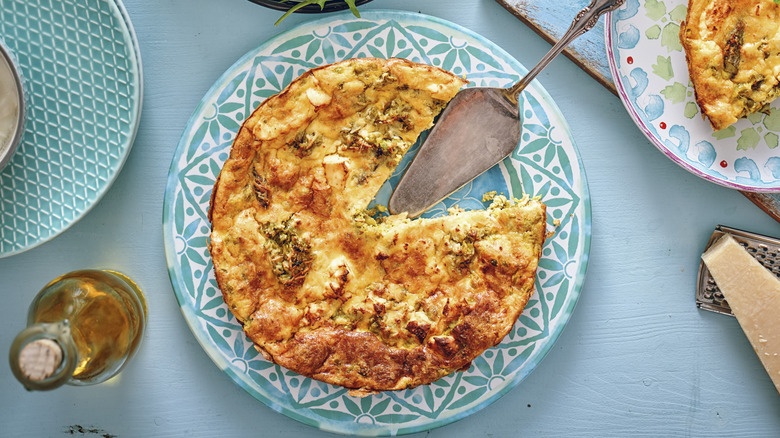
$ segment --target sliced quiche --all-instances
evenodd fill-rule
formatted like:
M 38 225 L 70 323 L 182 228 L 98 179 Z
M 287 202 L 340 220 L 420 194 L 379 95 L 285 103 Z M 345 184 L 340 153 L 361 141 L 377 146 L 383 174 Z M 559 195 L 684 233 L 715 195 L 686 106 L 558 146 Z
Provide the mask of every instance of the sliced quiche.
M 420 133 L 431 126 L 434 118 L 467 81 L 443 70 L 401 59 L 352 59 L 311 70 L 292 82 L 285 90 L 262 103 L 242 125 L 213 190 L 210 212 L 212 227 L 209 247 L 222 297 L 251 340 L 267 359 L 306 376 L 351 389 L 355 395 L 408 388 L 429 383 L 465 367 L 486 349 L 499 343 L 512 327 L 533 293 L 536 270 L 546 235 L 546 207 L 537 199 L 508 200 L 499 195 L 486 210 L 468 211 L 454 209 L 444 217 L 410 220 L 404 214 L 378 219 L 365 210 Z
M 769 103 L 780 95 L 780 5 L 772 0 L 689 0 L 687 16 L 680 29 L 680 39 L 685 50 L 690 77 L 694 87 L 697 103 L 715 131 L 723 129 L 752 113 L 769 111 Z

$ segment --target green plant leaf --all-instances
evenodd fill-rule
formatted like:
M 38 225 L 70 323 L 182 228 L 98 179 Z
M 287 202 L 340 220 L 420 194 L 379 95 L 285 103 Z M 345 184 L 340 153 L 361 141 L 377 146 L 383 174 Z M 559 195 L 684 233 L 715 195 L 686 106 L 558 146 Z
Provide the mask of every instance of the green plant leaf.
M 299 9 L 305 6 L 314 4 L 319 5 L 321 9 L 324 9 L 324 6 L 327 0 L 304 0 L 287 10 L 274 24 L 276 26 L 278 25 L 285 19 L 290 15 Z M 343 0 L 348 6 L 350 10 L 356 17 L 360 18 L 360 15 L 358 11 L 354 0 Z

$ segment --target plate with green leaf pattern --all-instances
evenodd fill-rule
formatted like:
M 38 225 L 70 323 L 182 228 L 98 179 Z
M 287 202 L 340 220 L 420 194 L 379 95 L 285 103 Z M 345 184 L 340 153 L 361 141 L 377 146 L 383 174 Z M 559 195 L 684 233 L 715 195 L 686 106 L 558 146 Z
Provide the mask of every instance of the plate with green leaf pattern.
M 681 22 L 686 17 L 688 0 L 627 0 L 624 5 L 608 14 L 605 35 L 607 55 L 612 75 L 619 95 L 630 116 L 648 140 L 675 163 L 693 174 L 713 183 L 740 190 L 755 192 L 780 192 L 780 101 L 775 101 L 770 112 L 753 114 L 720 131 L 714 131 L 699 109 L 690 79 L 684 51 L 679 36 Z
M 467 76 L 474 86 L 508 86 L 528 71 L 501 48 L 477 34 L 444 20 L 420 14 L 394 11 L 365 11 L 360 19 L 347 12 L 308 22 L 275 37 L 243 56 L 212 86 L 190 118 L 173 157 L 165 195 L 163 219 L 165 253 L 173 289 L 189 327 L 208 355 L 237 385 L 268 406 L 296 420 L 330 432 L 361 435 L 396 435 L 428 430 L 461 419 L 489 405 L 517 385 L 539 364 L 562 332 L 574 310 L 586 272 L 591 238 L 590 198 L 583 167 L 568 124 L 548 93 L 536 82 L 522 94 L 523 138 L 514 154 L 428 211 L 427 216 L 443 215 L 455 203 L 463 208 L 483 208 L 482 195 L 490 190 L 519 198 L 524 193 L 540 197 L 548 206 L 548 229 L 555 232 L 545 243 L 536 281 L 536 292 L 514 327 L 501 343 L 475 359 L 468 370 L 455 373 L 426 386 L 356 398 L 345 389 L 307 378 L 265 360 L 252 346 L 221 298 L 207 246 L 210 227 L 207 214 L 211 190 L 242 121 L 265 99 L 281 91 L 292 80 L 311 68 L 353 57 L 399 57 L 436 66 Z M 376 203 L 386 204 L 393 187 L 419 147 L 418 142 L 376 197 Z

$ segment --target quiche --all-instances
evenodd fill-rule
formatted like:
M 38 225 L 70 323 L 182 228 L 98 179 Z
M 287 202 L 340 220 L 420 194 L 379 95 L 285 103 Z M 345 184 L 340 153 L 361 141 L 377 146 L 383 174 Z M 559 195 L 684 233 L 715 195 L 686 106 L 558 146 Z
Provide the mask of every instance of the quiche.
M 372 214 L 367 207 L 413 143 L 466 81 L 442 69 L 401 59 L 360 58 L 343 61 L 306 72 L 278 94 L 264 101 L 242 125 L 212 192 L 210 249 L 217 281 L 227 306 L 243 327 L 244 332 L 266 358 L 300 374 L 350 389 L 355 396 L 424 385 L 465 367 L 484 350 L 499 343 L 510 330 L 534 291 L 534 280 L 546 232 L 546 209 L 538 199 L 509 200 L 498 195 L 485 210 L 465 211 L 455 208 L 443 217 L 410 220 L 404 214 L 391 216 Z
M 771 0 L 689 0 L 687 15 L 680 28 L 680 39 L 685 51 L 689 74 L 694 87 L 697 103 L 715 131 L 728 127 L 739 119 L 756 112 L 767 112 L 771 101 L 780 95 L 780 5 Z

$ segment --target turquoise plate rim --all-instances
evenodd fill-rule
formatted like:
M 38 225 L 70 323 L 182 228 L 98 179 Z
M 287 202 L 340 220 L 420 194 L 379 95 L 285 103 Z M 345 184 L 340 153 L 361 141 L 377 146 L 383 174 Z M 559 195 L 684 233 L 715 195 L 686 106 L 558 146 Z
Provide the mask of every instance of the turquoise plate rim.
M 60 227 L 50 234 L 27 245 L 2 252 L 2 246 L 0 246 L 0 258 L 8 257 L 25 252 L 42 245 L 54 239 L 73 226 L 94 208 L 102 199 L 116 180 L 125 164 L 135 141 L 139 128 L 143 104 L 143 72 L 142 59 L 138 39 L 132 22 L 122 0 L 101 0 L 102 3 L 115 7 L 124 25 L 123 33 L 130 46 L 130 50 L 133 54 L 132 61 L 137 72 L 137 78 L 132 99 L 132 104 L 135 108 L 132 112 L 131 128 L 127 133 L 127 140 L 122 146 L 121 156 L 113 170 L 112 174 L 101 188 L 97 190 L 93 199 L 68 222 L 62 223 Z M 29 77 L 25 76 L 24 81 L 31 81 Z M 27 113 L 29 118 L 29 105 Z M 8 164 L 10 166 L 13 156 Z
M 362 18 L 354 18 L 350 12 L 337 13 L 330 16 L 306 22 L 274 36 L 245 54 L 225 71 L 208 90 L 193 112 L 184 130 L 172 159 L 164 197 L 162 218 L 164 249 L 169 275 L 174 292 L 185 320 L 199 343 L 209 358 L 241 388 L 272 409 L 302 423 L 330 432 L 368 436 L 401 435 L 430 430 L 462 419 L 490 405 L 516 386 L 530 374 L 546 356 L 562 333 L 572 315 L 580 296 L 589 260 L 592 222 L 591 203 L 585 170 L 579 153 L 570 130 L 562 114 L 552 98 L 537 81 L 530 85 L 545 101 L 565 128 L 578 162 L 582 193 L 579 199 L 582 207 L 581 237 L 582 251 L 566 305 L 560 311 L 560 322 L 549 333 L 542 348 L 543 352 L 534 356 L 536 360 L 521 372 L 516 373 L 510 382 L 491 394 L 488 399 L 477 405 L 445 418 L 438 418 L 423 424 L 410 427 L 389 428 L 365 427 L 361 424 L 336 421 L 321 422 L 286 406 L 269 399 L 255 388 L 249 386 L 231 366 L 199 326 L 199 319 L 188 305 L 185 297 L 186 287 L 182 282 L 181 266 L 177 263 L 173 229 L 175 218 L 173 197 L 179 185 L 177 179 L 177 164 L 185 153 L 189 139 L 187 135 L 196 125 L 196 117 L 204 108 L 209 97 L 217 94 L 226 87 L 231 79 L 233 70 L 244 64 L 275 43 L 299 32 L 303 28 L 312 28 L 341 19 L 369 20 L 400 19 L 435 23 L 469 36 L 489 47 L 495 54 L 500 55 L 520 73 L 528 72 L 521 64 L 505 51 L 481 35 L 443 19 L 413 12 L 390 10 L 370 10 L 361 13 Z M 537 283 L 536 295 L 541 293 Z M 209 260 L 208 266 L 213 269 Z

